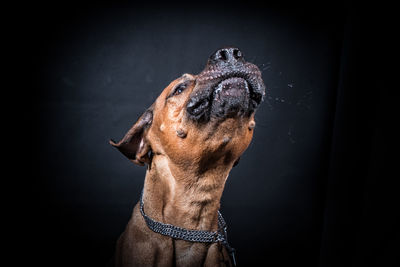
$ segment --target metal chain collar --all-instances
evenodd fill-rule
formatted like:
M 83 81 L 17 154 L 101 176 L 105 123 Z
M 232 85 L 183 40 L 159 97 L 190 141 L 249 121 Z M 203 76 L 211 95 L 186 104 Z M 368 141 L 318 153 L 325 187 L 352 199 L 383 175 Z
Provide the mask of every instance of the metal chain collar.
M 234 266 L 236 266 L 236 262 L 234 253 L 236 251 L 229 245 L 227 237 L 227 228 L 226 223 L 222 216 L 218 210 L 218 230 L 214 232 L 207 231 L 203 230 L 191 230 L 168 224 L 156 221 L 147 216 L 144 211 L 143 190 L 140 199 L 140 211 L 147 225 L 151 230 L 155 232 L 175 239 L 179 239 L 191 242 L 211 243 L 215 243 L 219 242 L 225 246 L 230 254 L 232 258 Z

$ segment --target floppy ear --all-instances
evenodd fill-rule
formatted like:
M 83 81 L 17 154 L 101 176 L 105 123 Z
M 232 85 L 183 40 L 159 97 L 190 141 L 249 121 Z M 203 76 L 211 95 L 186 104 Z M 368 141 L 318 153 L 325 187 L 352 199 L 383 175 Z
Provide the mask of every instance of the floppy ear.
M 153 117 L 153 108 L 152 106 L 147 110 L 146 110 L 138 120 L 125 135 L 122 140 L 117 143 L 110 139 L 110 144 L 118 149 L 122 153 L 130 160 L 134 163 L 142 166 L 146 163 L 150 163 L 150 158 L 149 153 L 151 150 L 150 146 L 146 138 L 147 132 L 152 123 Z

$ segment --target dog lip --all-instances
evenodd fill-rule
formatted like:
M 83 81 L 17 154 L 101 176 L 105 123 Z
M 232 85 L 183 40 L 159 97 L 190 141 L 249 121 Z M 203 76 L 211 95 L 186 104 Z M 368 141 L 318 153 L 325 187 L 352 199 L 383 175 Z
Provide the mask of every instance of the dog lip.
M 199 74 L 198 79 L 198 84 L 208 83 L 212 83 L 211 86 L 213 92 L 221 82 L 227 79 L 236 77 L 238 78 L 242 78 L 248 83 L 250 91 L 250 96 L 252 100 L 254 100 L 256 105 L 260 104 L 262 100 L 265 93 L 265 86 L 263 82 L 262 83 L 261 73 L 257 66 L 253 64 L 249 63 L 245 63 L 235 67 L 225 68 L 218 67 L 211 65 L 207 66 L 205 70 Z
M 235 76 L 228 78 L 224 79 L 218 83 L 214 86 L 213 93 L 216 94 L 223 90 L 222 89 L 221 85 L 224 83 L 229 83 L 236 84 L 243 83 L 245 84 L 246 92 L 249 93 L 250 93 L 249 88 L 249 83 L 244 78 L 236 76 Z M 230 90 L 235 89 L 235 87 L 231 88 L 230 89 Z
M 254 108 L 260 104 L 262 100 L 263 96 L 263 91 L 264 89 L 260 87 L 264 85 L 263 84 L 258 82 L 259 79 L 261 79 L 258 72 L 247 72 L 243 71 L 241 72 L 235 71 L 231 71 L 233 72 L 228 72 L 222 75 L 221 75 L 215 79 L 215 83 L 212 87 L 212 91 L 214 95 L 217 90 L 218 90 L 220 84 L 225 81 L 230 79 L 235 78 L 243 79 L 247 84 L 248 92 L 250 95 L 250 97 L 253 102 L 252 104 Z
M 203 112 L 203 110 L 207 108 L 209 106 L 210 102 L 208 98 L 204 98 L 197 101 L 190 101 L 187 105 L 187 109 L 190 113 L 192 116 L 197 117 L 201 116 Z

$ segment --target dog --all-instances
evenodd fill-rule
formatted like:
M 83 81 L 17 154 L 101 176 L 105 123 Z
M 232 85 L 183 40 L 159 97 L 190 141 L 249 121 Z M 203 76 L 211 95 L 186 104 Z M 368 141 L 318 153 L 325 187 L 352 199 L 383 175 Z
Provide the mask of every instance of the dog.
M 245 61 L 242 53 L 238 48 L 226 47 L 216 51 L 209 57 L 205 69 L 197 75 L 185 74 L 170 83 L 152 105 L 143 114 L 118 143 L 110 139 L 110 144 L 115 147 L 134 163 L 142 166 L 147 165 L 143 191 L 139 202 L 134 208 L 132 216 L 124 232 L 117 241 L 116 256 L 116 266 L 231 266 L 235 264 L 234 252 L 227 241 L 226 225 L 219 211 L 221 196 L 230 171 L 251 142 L 255 126 L 254 115 L 265 94 L 265 87 L 259 68 L 251 63 Z

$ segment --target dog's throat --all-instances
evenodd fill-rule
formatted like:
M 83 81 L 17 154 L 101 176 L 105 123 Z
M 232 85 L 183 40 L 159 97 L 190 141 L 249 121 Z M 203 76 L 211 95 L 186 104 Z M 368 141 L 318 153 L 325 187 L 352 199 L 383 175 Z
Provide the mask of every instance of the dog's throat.
M 162 154 L 156 154 L 153 158 L 151 167 L 147 170 L 141 204 L 141 215 L 144 219 L 148 228 L 156 233 L 161 234 L 159 231 L 167 232 L 176 230 L 175 226 L 184 229 L 180 232 L 187 232 L 189 230 L 210 232 L 215 233 L 220 229 L 218 212 L 220 205 L 220 200 L 230 168 L 213 168 L 209 170 L 205 170 L 200 174 L 193 169 L 180 166 L 173 163 L 170 158 Z M 168 227 L 163 226 L 159 227 L 161 225 L 168 225 Z M 200 242 L 198 245 L 202 246 Z
M 153 218 L 163 222 L 177 225 L 185 228 L 207 230 L 217 230 L 217 217 L 216 215 L 220 205 L 220 201 L 227 176 L 227 170 L 219 171 L 214 170 L 205 172 L 200 175 L 193 170 L 186 169 L 172 163 L 168 157 L 163 155 L 155 155 L 153 159 L 152 166 L 146 175 L 144 191 L 144 200 L 147 204 L 146 211 Z

